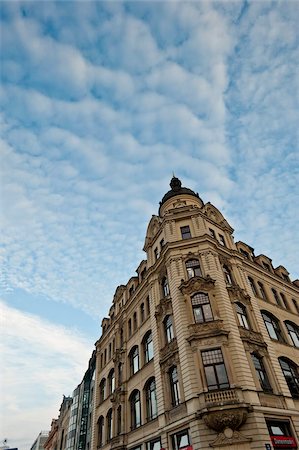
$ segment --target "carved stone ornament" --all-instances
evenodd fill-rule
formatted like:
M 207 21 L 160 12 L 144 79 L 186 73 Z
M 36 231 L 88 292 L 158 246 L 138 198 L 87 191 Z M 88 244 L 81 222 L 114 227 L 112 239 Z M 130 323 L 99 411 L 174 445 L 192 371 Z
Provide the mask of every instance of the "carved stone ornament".
M 238 406 L 227 409 L 219 411 L 210 411 L 203 415 L 203 419 L 206 425 L 210 428 L 218 432 L 223 432 L 225 428 L 229 428 L 233 430 L 237 430 L 246 420 L 248 415 L 247 407 L 240 407 Z
M 173 365 L 178 365 L 179 363 L 179 356 L 178 352 L 174 352 L 162 361 L 160 361 L 160 364 L 162 372 L 166 373 Z
M 113 360 L 114 363 L 116 364 L 122 361 L 123 361 L 125 352 L 124 348 L 119 348 L 121 349 L 116 349 L 115 352 Z
M 248 443 L 252 441 L 252 438 L 250 437 L 245 436 L 241 433 L 239 431 L 230 429 L 231 428 L 226 428 L 223 432 L 219 433 L 216 439 L 216 440 L 211 443 L 210 444 L 211 447 L 219 447 L 223 446 L 230 447 L 231 445 Z
M 110 398 L 111 402 L 117 404 L 123 403 L 125 401 L 126 393 L 126 392 L 123 387 L 118 387 L 112 394 Z
M 177 341 L 175 337 L 174 339 L 160 350 L 160 364 L 162 364 L 168 359 L 174 355 L 178 350 Z
M 256 349 L 258 348 L 260 351 L 260 347 L 264 347 L 266 350 L 267 346 L 268 345 L 264 342 L 262 334 L 258 332 L 256 332 L 252 330 L 248 330 L 242 327 L 239 327 L 239 329 L 240 335 L 242 340 L 246 342 L 252 346 Z
M 165 317 L 165 315 L 173 313 L 172 312 L 171 301 L 170 297 L 164 297 L 164 299 L 163 297 L 158 305 L 157 305 L 155 313 L 155 316 L 157 320 Z
M 216 320 L 208 322 L 191 324 L 188 327 L 190 333 L 187 339 L 190 343 L 195 340 L 201 340 L 201 339 L 224 336 L 226 339 L 229 333 L 226 329 L 225 331 L 223 324 L 223 320 Z
M 201 290 L 209 290 L 213 289 L 215 282 L 210 276 L 210 275 L 205 276 L 207 277 L 202 277 L 198 276 L 191 278 L 186 281 L 185 280 L 181 280 L 181 284 L 180 284 L 179 288 L 183 294 L 185 294 L 189 295 L 194 292 Z
M 248 305 L 251 304 L 250 296 L 247 293 L 247 292 L 238 285 L 236 284 L 231 284 L 233 285 L 228 285 L 227 288 L 230 298 L 235 301 L 238 300 L 242 301 L 243 302 Z

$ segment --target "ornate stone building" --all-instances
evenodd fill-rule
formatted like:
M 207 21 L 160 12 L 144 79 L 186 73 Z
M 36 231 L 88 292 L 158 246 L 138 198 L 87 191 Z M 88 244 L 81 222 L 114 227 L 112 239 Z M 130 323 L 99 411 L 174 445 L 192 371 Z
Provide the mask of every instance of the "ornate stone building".
M 158 215 L 151 218 L 146 235 L 144 249 L 148 258 L 140 263 L 136 274 L 127 284 L 117 287 L 109 314 L 102 322 L 102 334 L 96 345 L 96 372 L 91 449 L 133 450 L 226 449 L 236 450 L 297 448 L 299 428 L 299 281 L 291 281 L 285 267 L 273 268 L 270 258 L 264 255 L 255 256 L 253 248 L 242 242 L 234 243 L 233 230 L 218 209 L 210 203 L 205 204 L 192 190 L 182 187 L 179 179 L 173 177 L 170 184 L 171 190 L 162 198 Z

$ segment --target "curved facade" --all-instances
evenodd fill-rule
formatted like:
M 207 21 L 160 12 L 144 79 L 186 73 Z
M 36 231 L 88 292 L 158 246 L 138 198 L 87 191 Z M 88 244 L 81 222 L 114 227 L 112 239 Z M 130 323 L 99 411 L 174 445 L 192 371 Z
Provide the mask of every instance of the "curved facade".
M 173 178 L 171 189 L 164 197 L 160 205 L 158 216 L 153 216 L 148 226 L 144 248 L 147 258 L 139 264 L 136 277 L 116 289 L 109 315 L 102 322 L 102 335 L 96 344 L 96 373 L 91 448 L 140 450 L 181 449 L 263 449 L 297 448 L 299 428 L 299 281 L 291 282 L 284 267 L 273 268 L 271 261 L 266 255 L 255 256 L 252 248 L 244 243 L 233 241 L 233 230 L 220 212 L 210 203 L 205 204 L 193 191 L 182 187 Z

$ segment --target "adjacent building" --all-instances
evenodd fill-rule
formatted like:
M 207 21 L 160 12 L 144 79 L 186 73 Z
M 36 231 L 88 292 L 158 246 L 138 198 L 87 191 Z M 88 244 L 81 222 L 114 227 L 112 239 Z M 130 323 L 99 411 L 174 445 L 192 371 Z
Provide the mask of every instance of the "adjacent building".
M 93 415 L 86 419 L 92 421 L 92 437 L 83 439 L 80 449 L 104 450 L 217 449 L 247 450 L 252 449 L 289 449 L 298 448 L 299 419 L 299 281 L 290 281 L 288 271 L 282 266 L 274 268 L 271 259 L 265 255 L 255 255 L 252 247 L 242 242 L 234 242 L 233 229 L 217 208 L 210 203 L 204 203 L 196 193 L 182 186 L 180 180 L 173 176 L 170 185 L 171 189 L 163 196 L 158 213 L 149 222 L 144 247 L 147 258 L 138 265 L 137 273 L 125 285 L 117 286 L 108 317 L 102 320 L 102 334 L 96 345 Z M 84 428 L 83 415 L 77 432 Z M 69 428 L 68 441 L 72 439 Z
M 44 450 L 44 444 L 47 440 L 49 433 L 49 431 L 41 431 L 38 435 L 32 446 L 31 445 L 31 450 Z

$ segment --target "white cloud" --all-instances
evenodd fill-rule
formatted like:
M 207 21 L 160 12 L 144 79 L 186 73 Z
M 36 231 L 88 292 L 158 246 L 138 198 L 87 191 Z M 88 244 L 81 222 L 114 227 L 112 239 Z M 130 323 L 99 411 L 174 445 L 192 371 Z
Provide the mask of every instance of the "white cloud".
M 1 436 L 7 438 L 11 446 L 17 445 L 24 450 L 29 449 L 41 429 L 49 429 L 52 417 L 57 417 L 60 404 L 63 394 L 71 395 L 74 389 L 81 381 L 93 349 L 93 344 L 73 330 L 50 323 L 32 314 L 25 313 L 10 307 L 1 300 L 1 387 L 2 391 L 1 414 Z

